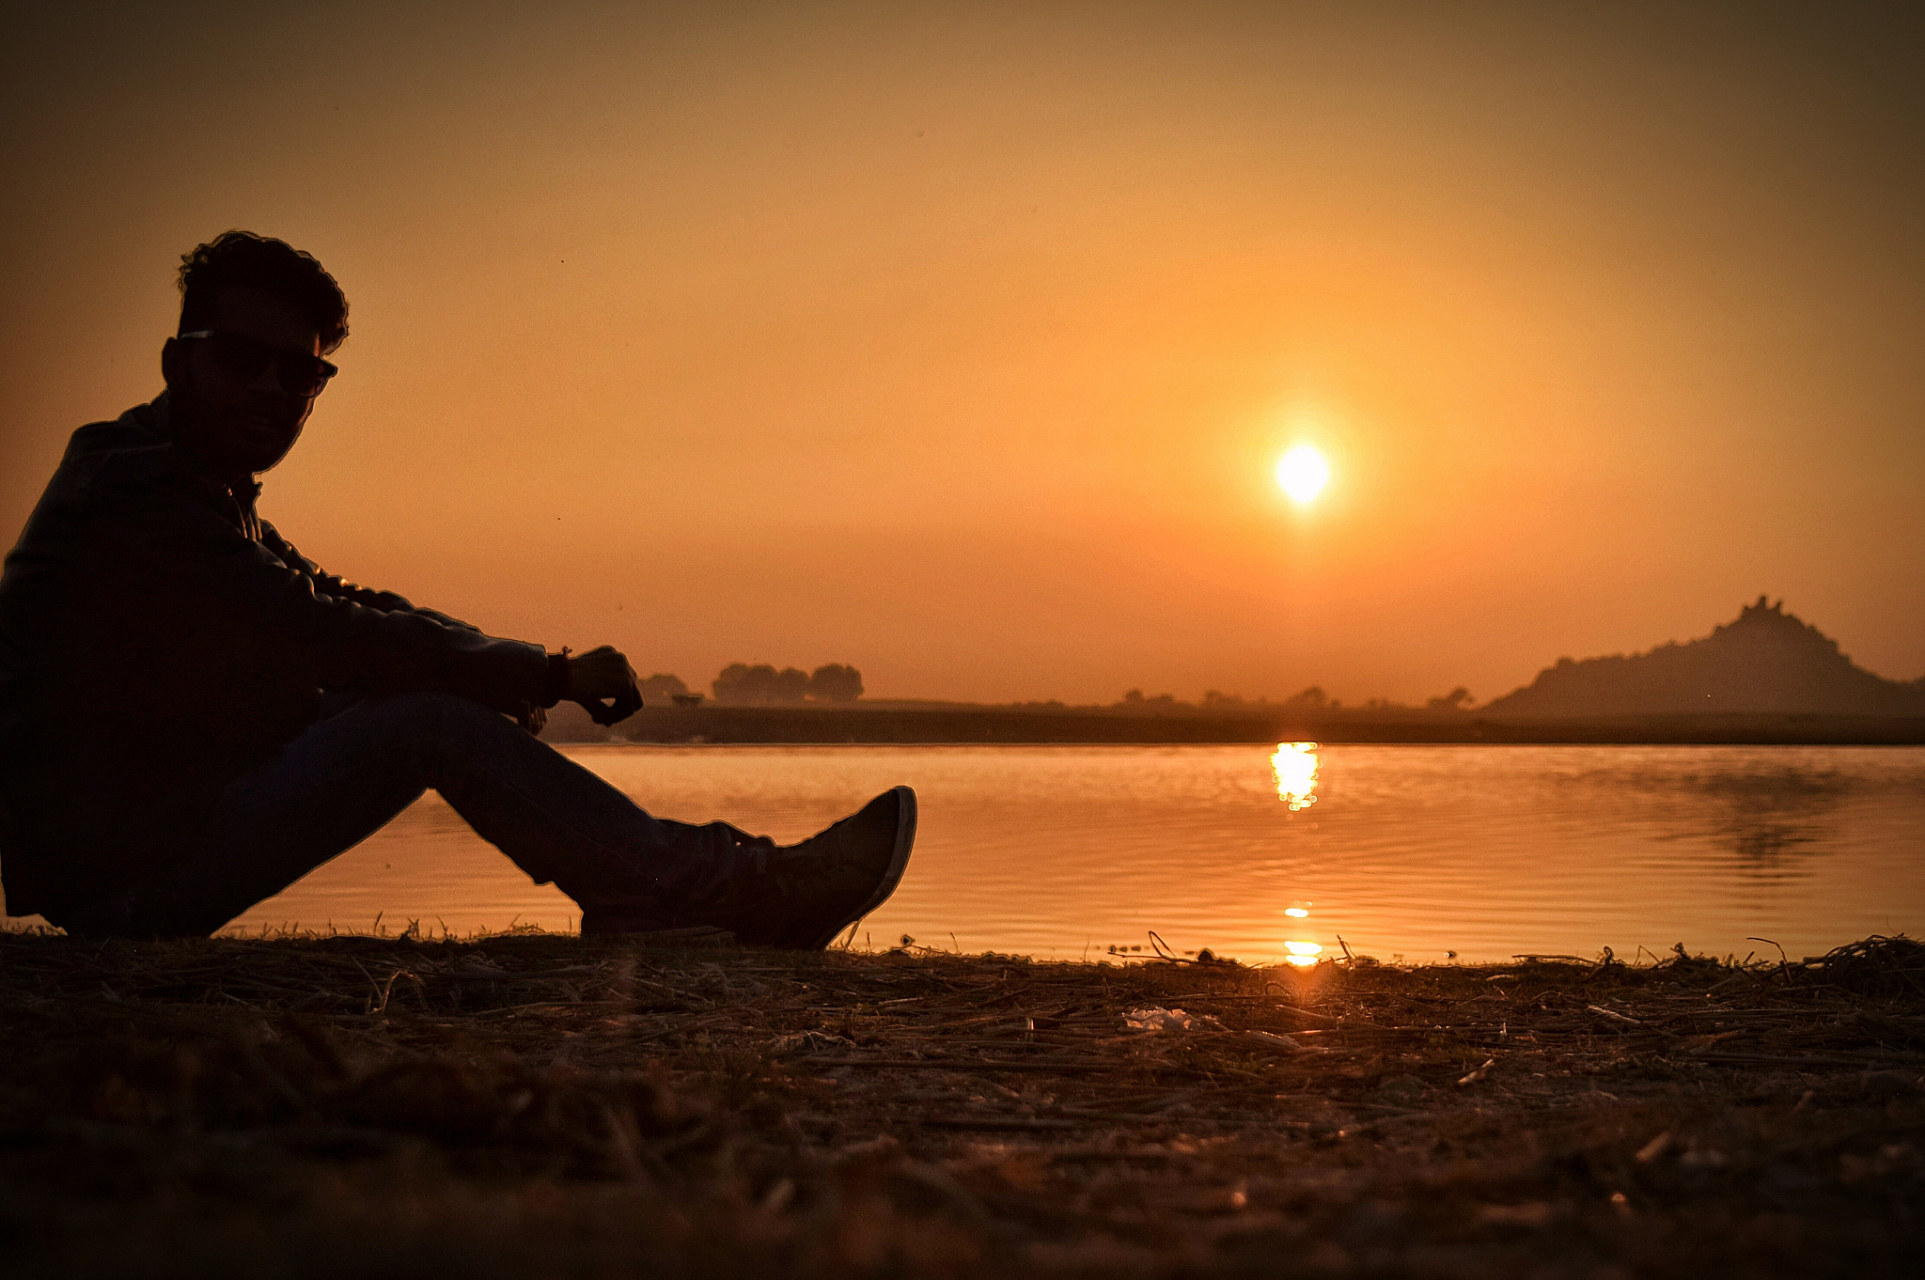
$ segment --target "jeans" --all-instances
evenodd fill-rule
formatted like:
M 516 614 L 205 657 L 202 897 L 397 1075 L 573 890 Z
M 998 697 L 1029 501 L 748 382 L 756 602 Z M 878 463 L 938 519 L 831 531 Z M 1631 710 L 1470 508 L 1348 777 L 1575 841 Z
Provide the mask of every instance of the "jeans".
M 71 934 L 203 937 L 372 834 L 432 787 L 475 830 L 539 883 L 553 882 L 585 909 L 618 918 L 624 928 L 665 928 L 699 922 L 700 906 L 733 876 L 748 850 L 773 846 L 722 822 L 696 825 L 654 818 L 609 784 L 478 702 L 447 694 L 418 693 L 357 701 L 314 724 L 264 764 L 228 784 L 204 836 L 186 859 L 152 880 L 58 920 Z

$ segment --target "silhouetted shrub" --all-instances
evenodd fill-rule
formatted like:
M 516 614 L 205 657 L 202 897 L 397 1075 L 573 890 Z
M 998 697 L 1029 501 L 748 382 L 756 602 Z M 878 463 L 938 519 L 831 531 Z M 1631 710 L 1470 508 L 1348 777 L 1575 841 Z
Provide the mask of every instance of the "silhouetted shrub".
M 684 681 L 672 674 L 658 673 L 649 677 L 641 682 L 640 687 L 645 703 L 651 705 L 661 705 L 670 703 L 675 697 L 687 694 L 689 691 Z
M 803 702 L 809 691 L 810 681 L 808 674 L 797 668 L 789 667 L 779 671 L 771 665 L 734 663 L 725 668 L 712 683 L 713 694 L 717 702 L 756 705 Z
M 864 689 L 860 672 L 851 665 L 831 663 L 817 668 L 809 678 L 808 696 L 818 701 L 845 702 L 857 700 L 862 696 Z
M 775 668 L 767 664 L 747 664 L 738 662 L 726 666 L 711 683 L 711 691 L 716 701 L 723 703 L 762 703 L 768 701 L 768 692 L 772 687 L 777 673 Z

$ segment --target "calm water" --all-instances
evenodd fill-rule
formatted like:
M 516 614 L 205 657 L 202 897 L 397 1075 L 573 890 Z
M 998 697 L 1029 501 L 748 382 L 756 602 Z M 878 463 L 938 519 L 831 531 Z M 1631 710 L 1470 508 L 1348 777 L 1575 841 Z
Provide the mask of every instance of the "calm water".
M 917 852 L 899 891 L 856 938 L 881 948 L 908 933 L 924 944 L 1074 958 L 1145 943 L 1152 928 L 1178 950 L 1205 946 L 1253 962 L 1348 947 L 1386 959 L 1503 959 L 1515 954 L 1663 951 L 1680 941 L 1693 951 L 1777 954 L 1748 935 L 1775 939 L 1795 958 L 1874 932 L 1925 932 L 1925 749 L 1365 746 L 1304 750 L 1249 747 L 570 747 L 567 752 L 664 817 L 725 820 L 787 840 L 803 837 L 898 781 L 916 786 L 923 806 Z M 380 834 L 244 917 L 237 926 L 403 926 L 411 919 L 463 933 L 521 922 L 568 930 L 577 920 L 572 903 L 552 888 L 534 886 L 431 794 Z

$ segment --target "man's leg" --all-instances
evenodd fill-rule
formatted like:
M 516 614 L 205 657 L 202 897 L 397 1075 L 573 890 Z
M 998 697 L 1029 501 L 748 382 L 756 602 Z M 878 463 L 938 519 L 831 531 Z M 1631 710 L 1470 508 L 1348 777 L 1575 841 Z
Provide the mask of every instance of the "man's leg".
M 653 818 L 611 785 L 482 705 L 451 695 L 412 694 L 363 701 L 314 725 L 265 764 L 229 785 L 201 848 L 181 865 L 106 914 L 92 907 L 74 921 L 81 932 L 206 935 L 379 829 L 428 789 L 436 789 L 483 838 L 496 845 L 539 883 L 554 882 L 587 910 L 612 911 L 630 927 L 672 927 L 686 908 L 713 895 L 732 875 L 743 852 L 774 846 L 720 822 L 699 826 Z

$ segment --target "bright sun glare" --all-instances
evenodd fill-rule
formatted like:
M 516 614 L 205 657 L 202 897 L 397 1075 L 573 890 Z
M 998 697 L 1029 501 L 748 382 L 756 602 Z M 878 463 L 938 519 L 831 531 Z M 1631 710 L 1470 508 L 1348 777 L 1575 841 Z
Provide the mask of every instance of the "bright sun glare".
M 1320 743 L 1312 742 L 1280 743 L 1271 758 L 1274 779 L 1279 799 L 1287 804 L 1290 812 L 1299 812 L 1315 804 L 1318 779 Z
M 1293 500 L 1301 504 L 1310 502 L 1319 494 L 1329 479 L 1329 466 L 1319 451 L 1310 445 L 1304 444 L 1291 448 L 1279 461 L 1276 468 L 1276 478 L 1279 485 Z

